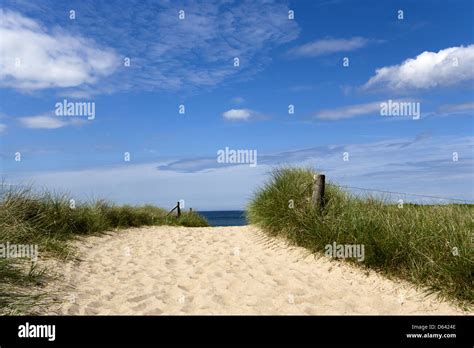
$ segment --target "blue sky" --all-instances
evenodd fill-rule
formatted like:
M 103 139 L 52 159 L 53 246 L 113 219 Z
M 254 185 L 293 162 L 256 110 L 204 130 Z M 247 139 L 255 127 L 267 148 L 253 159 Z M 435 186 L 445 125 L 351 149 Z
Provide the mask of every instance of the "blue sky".
M 36 2 L 3 0 L 1 6 L 0 39 L 0 155 L 2 176 L 9 183 L 33 183 L 40 187 L 67 191 L 76 199 L 105 198 L 121 203 L 171 205 L 180 198 L 196 209 L 242 209 L 254 191 L 265 180 L 271 168 L 285 164 L 310 166 L 324 172 L 329 180 L 345 185 L 474 200 L 473 173 L 474 54 L 473 1 L 302 1 L 46 1 Z M 258 151 L 258 165 L 218 163 L 216 153 L 225 148 Z M 64 101 L 95 103 L 95 118 L 55 115 L 55 105 Z M 390 100 L 400 103 L 419 103 L 421 117 L 380 115 L 381 104 Z M 294 105 L 295 114 L 288 114 L 288 105 Z M 185 106 L 185 114 L 178 113 L 180 104 Z M 130 161 L 124 161 L 124 152 L 130 153 Z M 294 19 L 287 18 L 289 10 L 294 11 Z M 15 153 L 21 153 L 21 161 L 15 161 Z M 184 19 L 179 18 L 179 10 L 184 11 Z M 130 57 L 130 67 L 123 64 Z M 234 66 L 236 56 L 240 65 Z

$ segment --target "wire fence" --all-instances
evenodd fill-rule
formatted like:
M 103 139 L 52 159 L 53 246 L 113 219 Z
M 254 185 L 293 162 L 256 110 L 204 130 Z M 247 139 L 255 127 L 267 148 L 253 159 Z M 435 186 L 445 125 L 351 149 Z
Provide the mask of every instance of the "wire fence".
M 445 197 L 433 195 L 402 192 L 391 191 L 387 190 L 367 188 L 358 187 L 346 185 L 339 185 L 332 183 L 326 185 L 335 186 L 342 189 L 359 190 L 366 192 L 371 192 L 402 196 L 407 196 L 420 197 L 426 199 L 434 199 L 461 203 L 468 204 L 474 204 L 474 201 L 466 199 L 461 198 Z M 304 186 L 300 193 L 305 193 L 312 190 L 314 186 L 314 182 L 311 182 Z
M 468 204 L 474 204 L 474 201 L 460 198 L 446 197 L 432 195 L 424 194 L 418 194 L 402 192 L 398 192 L 378 189 L 374 189 L 357 187 L 345 185 L 335 185 L 341 188 L 343 188 L 355 190 L 359 190 L 367 192 L 372 192 L 388 194 L 393 194 L 403 196 L 409 196 L 426 198 L 433 199 L 438 199 L 448 201 L 458 202 L 462 202 Z
M 440 196 L 425 194 L 410 193 L 385 190 L 381 189 L 365 188 L 346 185 L 337 185 L 332 183 L 329 185 L 333 185 L 343 189 L 358 190 L 366 192 L 371 192 L 403 196 L 418 197 L 426 199 L 434 199 L 461 203 L 470 204 L 474 204 L 474 200 L 470 200 L 461 198 L 449 197 Z M 27 188 L 30 186 L 23 185 L 19 185 L 3 183 L 4 184 L 0 184 L 0 195 L 9 190 L 5 187 L 16 188 Z M 312 182 L 303 190 L 305 191 L 314 187 Z

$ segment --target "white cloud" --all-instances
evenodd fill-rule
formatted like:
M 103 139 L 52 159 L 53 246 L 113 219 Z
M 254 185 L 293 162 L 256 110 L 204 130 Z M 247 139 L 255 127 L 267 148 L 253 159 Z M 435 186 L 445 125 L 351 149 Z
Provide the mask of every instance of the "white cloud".
M 265 166 L 260 166 L 252 168 L 248 166 L 238 166 L 226 167 L 199 173 L 185 173 L 169 171 L 161 171 L 156 169 L 160 163 L 148 163 L 146 164 L 133 164 L 125 166 L 106 167 L 90 169 L 52 172 L 22 173 L 15 174 L 11 179 L 18 183 L 34 182 L 39 187 L 43 187 L 60 192 L 69 192 L 79 199 L 88 201 L 92 198 L 103 198 L 119 204 L 140 204 L 149 203 L 171 209 L 176 203 L 177 198 L 184 199 L 187 207 L 191 207 L 195 210 L 231 210 L 245 207 L 247 197 L 261 184 L 269 167 Z M 117 191 L 116 187 L 125 184 L 126 188 Z M 209 183 L 213 183 L 210 190 Z
M 298 22 L 288 20 L 288 5 L 278 1 L 186 1 L 185 20 L 178 19 L 178 12 L 183 9 L 181 3 L 174 1 L 158 1 L 127 0 L 127 11 L 118 10 L 112 0 L 93 5 L 88 1 L 79 1 L 74 4 L 74 8 L 80 16 L 78 24 L 73 26 L 74 32 L 81 33 L 81 37 L 90 37 L 105 46 L 112 47 L 123 55 L 130 58 L 130 69 L 119 68 L 110 77 L 102 79 L 101 84 L 92 85 L 93 89 L 81 87 L 89 94 L 112 93 L 118 90 L 157 90 L 174 91 L 208 89 L 230 82 L 247 80 L 264 69 L 271 61 L 272 49 L 297 38 L 299 31 Z M 63 6 L 53 6 L 48 2 L 23 2 L 22 9 L 35 18 L 41 18 L 41 23 L 50 28 L 64 22 L 65 14 Z M 233 57 L 240 57 L 240 68 L 233 67 Z M 68 90 L 62 90 L 64 96 L 69 96 Z
M 77 117 L 56 116 L 54 112 L 46 112 L 41 114 L 30 116 L 17 117 L 9 116 L 9 118 L 16 118 L 20 124 L 23 128 L 38 129 L 56 129 L 65 127 L 70 126 L 79 126 L 83 125 L 87 123 L 87 118 Z M 8 127 L 5 125 L 0 123 L 0 132 L 4 131 Z M 0 114 L 0 118 L 5 116 Z
M 467 103 L 452 104 L 448 104 L 440 106 L 438 110 L 443 113 L 462 113 L 473 112 L 474 110 L 474 102 L 465 102 Z
M 62 88 L 79 86 L 85 84 L 93 84 L 103 77 L 111 74 L 117 66 L 118 58 L 112 49 L 104 47 L 99 47 L 94 41 L 86 39 L 80 36 L 73 36 L 59 30 L 52 31 L 42 27 L 39 23 L 16 12 L 0 9 L 0 50 L 2 54 L 0 58 L 0 86 L 11 87 L 23 90 L 33 90 L 58 87 Z
M 313 167 L 325 173 L 330 181 L 342 185 L 430 195 L 435 195 L 473 200 L 472 174 L 474 137 L 449 136 L 445 137 L 429 137 L 421 135 L 414 138 L 400 138 L 375 142 L 341 145 L 329 145 L 259 156 L 259 164 L 253 168 L 246 165 L 233 165 L 226 167 L 216 167 L 215 157 L 209 157 L 208 170 L 198 165 L 197 171 L 179 171 L 173 164 L 169 170 L 157 169 L 167 163 L 130 164 L 111 167 L 100 167 L 81 170 L 42 172 L 16 172 L 8 179 L 20 184 L 32 182 L 39 186 L 58 191 L 70 192 L 72 196 L 87 200 L 92 197 L 109 199 L 117 203 L 139 204 L 152 203 L 171 208 L 178 197 L 185 200 L 187 207 L 206 210 L 241 209 L 247 204 L 255 189 L 264 183 L 270 170 L 278 165 L 287 164 Z M 420 198 L 402 195 L 390 195 L 390 199 L 409 201 L 420 201 Z M 459 152 L 461 160 L 455 163 L 448 155 L 453 152 Z M 342 161 L 343 152 L 349 152 L 350 161 Z M 181 169 L 189 169 L 193 163 L 183 163 Z M 443 199 L 435 203 L 447 203 Z M 123 189 L 117 190 L 118 185 Z
M 46 129 L 55 129 L 64 127 L 70 125 L 71 123 L 65 121 L 56 116 L 42 115 L 37 116 L 21 117 L 19 119 L 23 126 L 27 128 Z
M 366 38 L 358 37 L 354 37 L 349 39 L 323 39 L 315 41 L 290 49 L 287 54 L 288 56 L 297 57 L 313 57 L 340 52 L 346 52 L 355 50 L 363 47 L 372 41 Z
M 358 116 L 366 115 L 380 111 L 380 106 L 381 102 L 370 102 L 372 103 L 359 104 L 346 106 L 337 108 L 320 110 L 313 115 L 317 118 L 324 120 L 337 120 L 350 118 Z
M 222 114 L 223 117 L 228 120 L 246 120 L 252 116 L 253 113 L 254 112 L 248 109 L 230 109 Z
M 396 90 L 415 89 L 425 89 L 450 86 L 474 79 L 474 45 L 445 48 L 437 52 L 430 52 L 426 51 L 411 59 L 406 60 L 400 64 L 381 68 L 376 70 L 376 74 L 364 85 L 365 88 L 380 87 Z

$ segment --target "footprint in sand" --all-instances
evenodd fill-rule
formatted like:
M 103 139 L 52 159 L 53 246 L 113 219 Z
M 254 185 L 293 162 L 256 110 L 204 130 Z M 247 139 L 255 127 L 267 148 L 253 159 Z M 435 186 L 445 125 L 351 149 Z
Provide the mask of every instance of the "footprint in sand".
M 285 243 L 276 242 L 271 245 L 255 242 L 262 233 L 253 226 L 202 228 L 191 228 L 161 226 L 126 230 L 99 238 L 86 246 L 78 240 L 82 262 L 67 264 L 67 281 L 56 285 L 66 293 L 70 293 L 72 288 L 77 298 L 75 305 L 65 302 L 61 310 L 65 314 L 73 315 L 86 314 L 144 314 L 148 315 L 171 314 L 332 314 L 464 314 L 461 310 L 446 302 L 441 302 L 434 297 L 424 297 L 424 294 L 404 283 L 392 281 L 376 273 L 367 276 L 365 271 L 343 263 L 329 263 L 326 259 L 316 258 L 302 261 L 307 255 L 307 251 L 299 248 L 288 249 Z M 400 305 L 400 290 L 411 288 Z M 132 258 L 127 258 L 122 252 L 128 247 L 131 251 Z M 233 255 L 235 246 L 239 246 L 240 257 Z M 293 303 L 288 303 L 287 295 L 292 293 Z

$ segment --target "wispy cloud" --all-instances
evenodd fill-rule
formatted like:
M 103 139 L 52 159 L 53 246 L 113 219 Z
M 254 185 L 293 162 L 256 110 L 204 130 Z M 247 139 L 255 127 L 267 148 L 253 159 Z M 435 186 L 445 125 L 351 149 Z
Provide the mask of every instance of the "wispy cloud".
M 450 114 L 469 113 L 474 114 L 474 102 L 468 102 L 464 103 L 450 104 L 441 105 L 438 109 L 439 112 L 445 114 Z
M 39 23 L 16 12 L 0 9 L 0 49 L 2 53 L 0 60 L 0 85 L 23 90 L 34 90 L 48 88 L 57 88 L 75 87 L 87 84 L 93 84 L 103 77 L 111 74 L 118 65 L 118 57 L 111 48 L 98 46 L 94 41 L 75 35 L 71 35 L 58 29 L 54 30 L 45 28 Z
M 291 49 L 287 52 L 287 57 L 315 57 L 330 54 L 341 52 L 347 52 L 356 50 L 363 47 L 367 45 L 374 40 L 369 39 L 361 37 L 352 37 L 354 38 L 344 39 L 328 38 L 314 41 L 300 46 L 295 47 Z
M 376 70 L 375 76 L 371 77 L 364 86 L 365 89 L 378 88 L 403 91 L 403 90 L 424 89 L 428 89 L 438 87 L 449 87 L 464 82 L 474 80 L 474 45 L 467 46 L 451 47 L 435 52 L 430 52 L 426 51 L 413 58 L 408 59 L 398 65 L 383 67 Z
M 29 36 L 15 36 L 27 47 L 42 47 L 40 54 L 54 44 L 57 48 L 52 57 L 69 58 L 63 63 L 75 63 L 69 74 L 62 74 L 62 80 L 57 81 L 47 76 L 35 77 L 34 72 L 41 69 L 32 69 L 24 79 L 22 87 L 42 87 L 47 86 L 68 87 L 91 82 L 100 74 L 109 72 L 115 56 L 107 56 L 107 47 L 112 48 L 120 57 L 120 67 L 107 79 L 101 81 L 100 85 L 84 88 L 89 94 L 98 91 L 108 93 L 118 90 L 160 90 L 173 91 L 203 88 L 212 88 L 219 84 L 249 78 L 263 69 L 269 63 L 271 50 L 277 46 L 291 41 L 298 36 L 299 30 L 297 23 L 287 19 L 288 5 L 272 1 L 254 2 L 187 1 L 185 6 L 177 2 L 145 0 L 130 0 L 127 4 L 127 11 L 117 10 L 115 2 L 96 2 L 86 1 L 74 3 L 74 8 L 80 18 L 81 26 L 72 26 L 64 22 L 64 7 L 49 2 L 21 4 L 25 13 L 41 15 L 45 26 L 54 27 L 63 22 L 62 30 L 73 30 L 76 35 L 47 33 L 36 23 L 36 28 L 27 28 Z M 71 52 L 71 57 L 66 54 L 85 44 L 85 53 L 77 58 Z M 91 42 L 84 41 L 83 37 L 91 37 L 102 45 L 98 53 Z M 12 44 L 9 48 L 12 56 L 19 54 Z M 126 57 L 130 58 L 130 66 L 126 67 L 122 62 Z M 233 66 L 235 57 L 240 58 L 240 67 Z M 32 19 L 20 16 L 22 22 L 33 23 Z M 185 18 L 181 20 L 178 16 L 180 10 L 185 10 Z M 34 43 L 33 38 L 42 38 L 44 42 Z M 14 1 L 5 1 L 16 7 Z
M 56 117 L 49 116 L 43 115 L 38 116 L 34 116 L 26 117 L 19 118 L 22 125 L 27 128 L 48 129 L 55 129 L 65 127 L 67 123 Z
M 393 116 L 412 116 L 418 118 L 420 117 L 420 102 L 415 99 L 407 98 L 401 98 L 399 99 L 390 99 L 367 103 L 360 104 L 356 104 L 333 108 L 320 110 L 314 113 L 313 112 L 313 117 L 321 120 L 334 121 L 362 116 L 366 116 L 375 115 L 382 116 L 382 109 L 389 115 L 394 112 Z M 394 108 L 399 111 L 394 111 L 390 108 Z M 423 115 L 426 116 L 425 112 Z
M 0 133 L 1 133 L 6 130 L 7 126 L 4 124 L 0 124 Z
M 441 117 L 464 116 L 474 116 L 474 102 L 463 102 L 465 103 L 446 104 L 440 105 L 433 111 L 428 112 L 423 116 L 428 117 Z
M 55 116 L 48 114 L 43 114 L 41 115 L 24 117 L 20 117 L 19 120 L 22 126 L 26 128 L 43 129 L 56 129 L 68 126 L 79 125 L 83 124 L 85 122 L 78 119 L 72 119 L 70 118 L 66 119 Z
M 338 184 L 393 191 L 443 196 L 474 200 L 474 190 L 471 185 L 472 175 L 474 137 L 434 137 L 427 133 L 423 133 L 413 138 L 400 138 L 367 143 L 342 145 L 328 145 L 264 155 L 259 154 L 257 167 L 252 168 L 247 165 L 233 165 L 223 166 L 217 162 L 215 156 L 203 157 L 196 159 L 180 160 L 164 163 L 130 164 L 114 167 L 55 172 L 25 173 L 15 176 L 15 182 L 21 183 L 33 181 L 41 186 L 67 191 L 78 199 L 94 197 L 110 199 L 119 203 L 141 203 L 148 202 L 165 206 L 171 205 L 178 199 L 185 199 L 187 205 L 199 209 L 228 209 L 243 208 L 254 190 L 266 180 L 266 176 L 273 167 L 287 164 L 313 167 L 325 173 L 330 180 Z M 391 196 L 392 199 L 417 200 L 417 197 Z M 455 151 L 459 156 L 459 161 L 453 161 L 451 155 Z M 348 153 L 348 161 L 343 160 L 343 152 Z M 157 182 L 167 183 L 164 185 L 156 185 Z M 115 190 L 119 184 L 122 190 Z M 200 206 L 195 202 L 202 202 Z
M 323 120 L 338 120 L 352 118 L 358 116 L 368 115 L 373 113 L 380 112 L 380 104 L 384 101 L 381 101 L 368 103 L 352 105 L 330 109 L 326 109 L 318 111 L 314 113 L 314 117 Z
M 233 98 L 232 99 L 231 101 L 233 104 L 240 105 L 245 103 L 245 99 L 243 97 L 237 96 Z

